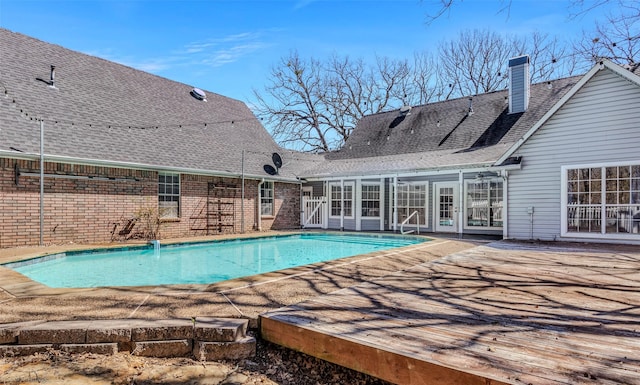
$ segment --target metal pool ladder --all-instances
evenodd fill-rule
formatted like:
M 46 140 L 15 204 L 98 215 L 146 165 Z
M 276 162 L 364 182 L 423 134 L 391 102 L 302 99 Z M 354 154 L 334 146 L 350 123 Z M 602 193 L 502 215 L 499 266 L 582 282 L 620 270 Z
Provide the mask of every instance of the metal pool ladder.
M 400 226 L 400 231 L 402 235 L 411 233 L 416 232 L 416 234 L 419 234 L 419 222 L 420 224 L 419 217 L 419 213 L 416 209 L 416 211 L 414 211 L 402 222 Z M 403 228 L 413 216 L 416 216 L 416 229 L 414 230 L 408 230 L 405 232 Z

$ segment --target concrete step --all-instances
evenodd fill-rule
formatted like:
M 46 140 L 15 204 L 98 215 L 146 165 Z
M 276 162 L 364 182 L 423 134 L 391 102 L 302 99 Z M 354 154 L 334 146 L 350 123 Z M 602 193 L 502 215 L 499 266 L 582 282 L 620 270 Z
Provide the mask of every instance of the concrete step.
M 247 337 L 248 319 L 230 319 L 210 317 L 198 317 L 189 319 L 168 319 L 152 320 L 130 319 L 57 321 L 43 322 L 26 322 L 0 325 L 0 356 L 19 356 L 32 354 L 50 349 L 58 349 L 73 353 L 113 354 L 118 351 L 128 351 L 140 356 L 167 357 L 177 357 L 196 356 L 201 360 L 212 360 L 245 358 L 255 355 L 255 338 Z
M 227 319 L 208 317 L 199 317 L 195 319 L 194 340 L 209 342 L 229 342 L 244 338 L 246 334 L 248 326 L 248 320 L 244 319 Z
M 255 356 L 256 352 L 256 341 L 254 337 L 248 336 L 232 342 L 215 342 L 195 341 L 193 348 L 193 357 L 198 360 L 203 361 L 230 360 L 243 359 Z

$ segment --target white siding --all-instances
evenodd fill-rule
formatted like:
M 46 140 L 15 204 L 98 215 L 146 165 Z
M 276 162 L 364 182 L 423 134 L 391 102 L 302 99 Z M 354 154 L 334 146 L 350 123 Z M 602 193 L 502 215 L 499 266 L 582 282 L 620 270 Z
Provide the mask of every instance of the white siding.
M 561 215 L 561 165 L 587 164 L 635 160 L 640 160 L 640 88 L 608 70 L 603 70 L 597 74 L 577 93 L 544 125 L 513 155 L 523 156 L 522 170 L 510 172 L 508 199 L 508 238 L 531 239 L 528 207 L 534 206 L 533 223 L 533 239 L 555 240 L 560 238 Z

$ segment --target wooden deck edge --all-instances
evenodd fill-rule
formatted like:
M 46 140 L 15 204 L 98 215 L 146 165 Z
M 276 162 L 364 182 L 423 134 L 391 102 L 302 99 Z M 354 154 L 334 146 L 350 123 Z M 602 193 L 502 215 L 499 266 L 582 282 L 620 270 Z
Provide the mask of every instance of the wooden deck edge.
M 407 385 L 457 385 L 461 384 L 470 385 L 509 385 L 507 383 L 423 361 L 410 357 L 368 346 L 346 339 L 332 336 L 271 318 L 267 315 L 260 315 L 260 330 L 262 338 L 268 341 L 306 354 L 345 367 L 379 378 L 392 383 Z

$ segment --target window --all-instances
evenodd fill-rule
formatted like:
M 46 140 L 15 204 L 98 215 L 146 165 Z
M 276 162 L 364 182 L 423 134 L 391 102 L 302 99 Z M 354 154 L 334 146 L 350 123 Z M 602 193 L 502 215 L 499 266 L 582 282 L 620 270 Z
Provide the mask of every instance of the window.
M 634 234 L 640 234 L 640 164 L 631 164 L 602 167 L 591 167 L 567 168 L 563 176 L 566 180 L 566 189 L 565 193 L 566 205 L 566 220 L 563 226 L 567 233 Z
M 344 217 L 353 218 L 353 183 L 344 183 L 344 196 L 342 196 L 341 191 L 341 184 L 330 184 L 330 216 L 335 217 L 340 217 L 342 204 L 344 201 Z
M 179 218 L 180 187 L 180 174 L 166 173 L 158 173 L 158 210 L 160 218 Z
M 493 179 L 471 180 L 466 182 L 466 204 L 465 208 L 466 216 L 466 227 L 471 228 L 501 228 L 503 225 L 502 211 L 503 203 L 503 183 L 501 179 L 497 178 Z
M 421 225 L 426 225 L 427 221 L 427 213 L 426 209 L 427 201 L 427 184 L 406 184 L 404 185 L 398 185 L 397 203 L 398 215 L 398 223 L 402 223 L 407 218 L 415 211 L 417 210 Z M 415 217 L 410 220 L 410 223 L 416 223 Z
M 380 217 L 380 185 L 362 185 L 362 217 Z
M 267 181 L 262 183 L 260 192 L 261 204 L 261 216 L 270 216 L 274 215 L 274 210 L 273 206 L 274 200 L 274 187 L 273 182 Z

